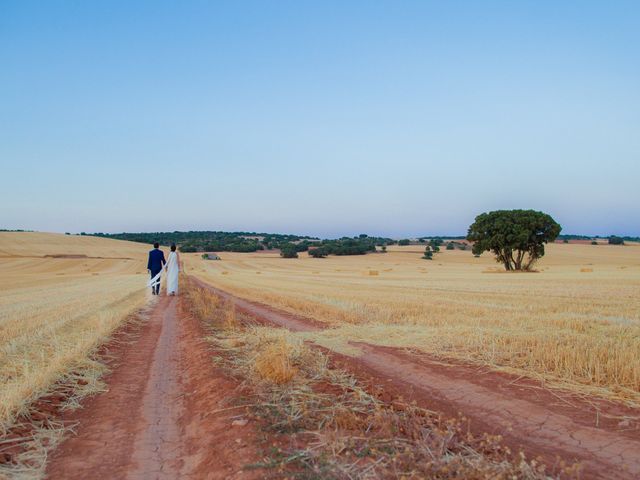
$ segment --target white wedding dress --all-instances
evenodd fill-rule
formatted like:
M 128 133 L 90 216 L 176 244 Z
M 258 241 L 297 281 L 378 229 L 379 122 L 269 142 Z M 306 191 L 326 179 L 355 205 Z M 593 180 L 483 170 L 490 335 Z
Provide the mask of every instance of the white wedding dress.
M 167 262 L 167 281 L 166 286 L 167 290 L 167 294 L 178 294 L 178 286 L 179 266 L 178 257 L 177 253 L 172 251 L 169 254 Z

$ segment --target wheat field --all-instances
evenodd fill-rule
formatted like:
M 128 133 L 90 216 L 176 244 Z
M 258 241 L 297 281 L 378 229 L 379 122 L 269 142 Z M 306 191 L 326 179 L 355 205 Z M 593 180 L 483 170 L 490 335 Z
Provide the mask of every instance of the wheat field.
M 90 361 L 90 355 L 123 321 L 130 314 L 144 305 L 148 297 L 145 287 L 147 245 L 91 237 L 21 232 L 0 232 L 0 386 L 0 433 L 35 399 L 45 392 L 63 375 L 86 366 Z
M 602 245 L 551 244 L 536 273 L 504 273 L 488 254 L 475 259 L 469 251 L 441 251 L 431 261 L 420 259 L 424 246 L 392 247 L 384 254 L 314 259 L 301 252 L 299 259 L 282 259 L 275 253 L 259 252 L 253 254 L 221 253 L 222 261 L 208 261 L 195 254 L 184 254 L 187 271 L 212 284 L 245 298 L 259 301 L 324 322 L 329 328 L 320 332 L 299 334 L 331 349 L 358 356 L 360 350 L 349 342 L 362 341 L 380 345 L 412 348 L 438 356 L 471 362 L 543 380 L 556 386 L 640 405 L 640 245 L 629 245 L 621 247 Z

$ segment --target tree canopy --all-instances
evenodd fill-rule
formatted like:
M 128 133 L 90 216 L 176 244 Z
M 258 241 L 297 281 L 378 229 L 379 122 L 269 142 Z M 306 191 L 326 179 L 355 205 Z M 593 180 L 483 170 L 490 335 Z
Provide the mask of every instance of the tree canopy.
M 608 238 L 608 244 L 613 245 L 624 245 L 624 239 L 620 237 L 613 235 Z
M 474 242 L 473 253 L 477 255 L 485 251 L 491 251 L 496 257 L 496 261 L 503 264 L 506 270 L 530 270 L 536 261 L 544 255 L 545 251 L 544 244 L 557 239 L 562 227 L 549 215 L 542 212 L 531 210 L 500 210 L 481 214 L 477 216 L 474 223 L 468 228 L 467 240 Z
M 290 246 L 285 246 L 281 248 L 280 255 L 281 257 L 286 258 L 298 258 L 298 253 L 294 245 L 288 245 Z
M 325 258 L 328 254 L 327 250 L 323 247 L 315 247 L 317 248 L 309 249 L 308 251 L 308 255 L 313 257 L 316 258 Z

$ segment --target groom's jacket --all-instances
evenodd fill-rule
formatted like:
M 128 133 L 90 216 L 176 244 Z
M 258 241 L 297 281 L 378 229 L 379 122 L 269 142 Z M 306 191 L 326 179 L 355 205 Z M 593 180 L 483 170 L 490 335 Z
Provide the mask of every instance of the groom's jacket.
M 149 252 L 148 264 L 147 268 L 153 272 L 159 272 L 162 268 L 165 263 L 166 263 L 165 259 L 164 254 L 160 249 L 154 249 Z

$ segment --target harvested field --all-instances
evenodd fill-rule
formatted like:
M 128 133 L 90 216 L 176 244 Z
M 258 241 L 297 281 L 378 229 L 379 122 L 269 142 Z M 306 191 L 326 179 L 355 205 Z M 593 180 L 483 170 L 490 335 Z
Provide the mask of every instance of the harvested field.
M 254 421 L 263 429 L 272 448 L 257 466 L 273 470 L 264 473 L 263 478 L 331 478 L 335 479 L 416 478 L 452 479 L 489 478 L 502 479 L 513 478 L 528 479 L 577 478 L 581 465 L 562 462 L 551 467 L 525 457 L 501 443 L 501 437 L 483 432 L 472 434 L 462 419 L 444 416 L 408 402 L 392 388 L 380 388 L 380 378 L 370 378 L 362 374 L 357 377 L 337 365 L 330 355 L 311 347 L 287 330 L 265 326 L 268 322 L 265 317 L 244 314 L 227 295 L 219 295 L 209 288 L 189 286 L 186 301 L 194 315 L 210 330 L 209 340 L 216 350 L 216 363 L 235 378 L 243 378 L 250 401 L 238 404 L 247 408 L 242 421 Z
M 383 347 L 354 342 L 353 347 L 359 353 L 355 357 L 326 350 L 329 356 L 360 379 L 367 378 L 390 400 L 389 393 L 394 392 L 406 402 L 451 416 L 463 415 L 471 432 L 496 436 L 513 452 L 524 452 L 548 465 L 576 466 L 581 478 L 635 478 L 640 471 L 640 417 L 638 409 L 584 395 L 580 395 L 566 391 L 555 391 L 538 382 L 472 365 L 435 359 L 426 354 L 399 348 Z M 283 327 L 289 331 L 289 337 L 298 342 L 315 338 L 315 334 L 323 329 L 321 325 L 262 304 L 237 298 L 199 280 L 195 280 L 202 288 L 213 292 L 225 302 L 234 304 L 237 312 L 252 319 L 262 325 Z
M 30 404 L 46 392 L 62 377 L 75 371 L 99 368 L 90 359 L 92 352 L 122 323 L 125 318 L 145 303 L 144 277 L 145 245 L 88 237 L 38 233 L 12 233 L 0 233 L 0 385 L 0 433 L 4 432 L 20 416 L 28 415 Z
M 0 328 L 7 341 L 1 345 L 0 370 L 4 419 L 0 471 L 16 478 L 40 478 L 47 468 L 49 478 L 83 478 L 95 471 L 105 478 L 193 475 L 198 478 L 400 478 L 602 478 L 632 478 L 640 473 L 638 389 L 638 300 L 635 292 L 640 284 L 639 248 L 553 244 L 536 274 L 503 274 L 489 258 L 474 259 L 468 251 L 443 251 L 431 261 L 421 260 L 421 247 L 390 248 L 390 253 L 354 257 L 282 260 L 275 253 L 225 254 L 221 262 L 206 262 L 197 255 L 182 255 L 193 280 L 183 279 L 183 297 L 148 300 L 144 290 L 147 245 L 87 237 L 9 233 L 0 235 L 2 281 Z M 66 427 L 77 424 L 76 434 L 56 448 Z M 67 412 L 81 400 L 85 409 Z M 31 443 L 23 446 L 21 433 L 31 437 Z M 91 399 L 79 398 L 103 391 Z
M 381 346 L 406 347 L 445 358 L 452 358 L 538 379 L 562 388 L 624 402 L 630 405 L 640 406 L 640 298 L 640 245 L 619 247 L 600 245 L 553 244 L 547 246 L 547 254 L 538 265 L 538 273 L 503 273 L 489 255 L 474 258 L 469 251 L 442 251 L 431 261 L 420 259 L 423 247 L 389 247 L 389 253 L 350 257 L 309 258 L 303 253 L 299 259 L 285 261 L 274 254 L 225 254 L 222 262 L 205 262 L 195 255 L 184 255 L 188 271 L 198 277 L 240 297 L 258 301 L 310 318 L 331 328 L 313 334 L 313 340 L 333 350 L 354 355 L 360 352 L 349 342 L 358 341 Z M 486 275 L 487 270 L 502 274 Z

